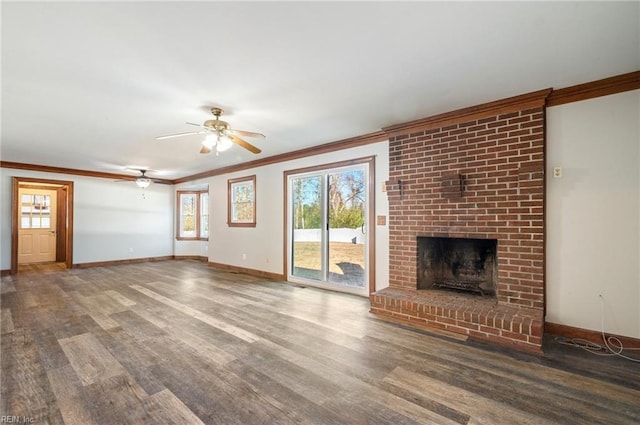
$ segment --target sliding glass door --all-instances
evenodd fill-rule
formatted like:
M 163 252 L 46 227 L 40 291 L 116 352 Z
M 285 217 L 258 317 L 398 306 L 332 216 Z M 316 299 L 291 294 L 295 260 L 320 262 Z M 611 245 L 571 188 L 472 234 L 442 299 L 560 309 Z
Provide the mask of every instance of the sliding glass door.
M 288 279 L 364 295 L 368 295 L 369 281 L 367 269 L 368 247 L 367 225 L 366 220 L 368 212 L 368 163 L 357 165 L 290 175 L 288 179 L 289 255 Z
M 323 178 L 320 174 L 308 176 L 292 177 L 290 181 L 292 197 L 291 201 L 292 231 L 291 273 L 293 276 L 320 281 L 324 279 L 324 246 L 323 217 L 324 213 Z

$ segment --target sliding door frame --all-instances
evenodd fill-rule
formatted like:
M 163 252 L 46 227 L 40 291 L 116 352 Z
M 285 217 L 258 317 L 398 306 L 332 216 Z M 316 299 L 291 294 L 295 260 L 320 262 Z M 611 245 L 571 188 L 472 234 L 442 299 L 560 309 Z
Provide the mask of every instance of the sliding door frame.
M 285 171 L 283 174 L 284 195 L 283 204 L 283 219 L 284 223 L 283 248 L 283 276 L 288 280 L 290 275 L 289 270 L 291 262 L 290 244 L 291 230 L 289 227 L 289 177 L 298 174 L 312 173 L 313 172 L 366 164 L 368 171 L 365 176 L 367 183 L 367 215 L 366 220 L 367 232 L 367 259 L 368 295 L 375 291 L 375 219 L 375 156 L 369 156 L 360 158 L 314 166 Z

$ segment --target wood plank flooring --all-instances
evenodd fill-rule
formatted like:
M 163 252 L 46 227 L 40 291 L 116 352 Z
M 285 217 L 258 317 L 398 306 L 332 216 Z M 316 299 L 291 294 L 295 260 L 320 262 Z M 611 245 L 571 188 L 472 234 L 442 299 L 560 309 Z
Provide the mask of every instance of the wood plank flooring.
M 368 313 L 368 299 L 213 270 L 201 262 L 183 260 L 31 273 L 3 277 L 1 291 L 1 382 L 0 421 L 39 424 L 408 424 L 640 424 L 640 364 L 617 358 L 599 357 L 545 338 L 545 356 L 536 356 L 438 334 L 417 331 L 382 321 Z

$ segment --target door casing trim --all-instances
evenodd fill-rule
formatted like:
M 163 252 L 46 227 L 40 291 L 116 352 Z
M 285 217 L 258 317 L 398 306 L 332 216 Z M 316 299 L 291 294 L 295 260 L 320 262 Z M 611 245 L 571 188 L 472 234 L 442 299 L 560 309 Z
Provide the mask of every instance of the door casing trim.
M 66 199 L 62 208 L 57 212 L 64 212 L 58 215 L 58 229 L 64 229 L 64 234 L 63 236 L 65 244 L 64 255 L 64 262 L 67 269 L 72 268 L 73 262 L 73 194 L 74 182 L 68 181 L 21 177 L 12 177 L 12 210 L 11 217 L 12 221 L 11 236 L 11 265 L 10 274 L 17 274 L 18 270 L 18 229 L 20 220 L 19 213 L 19 190 L 20 186 L 26 184 L 32 187 L 40 185 L 42 189 L 55 187 L 66 192 Z M 61 225 L 66 222 L 66 226 Z

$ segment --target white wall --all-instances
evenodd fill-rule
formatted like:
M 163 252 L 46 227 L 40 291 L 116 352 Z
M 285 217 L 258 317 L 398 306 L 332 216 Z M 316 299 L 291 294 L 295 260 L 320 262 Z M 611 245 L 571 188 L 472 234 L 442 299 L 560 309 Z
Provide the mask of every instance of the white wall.
M 185 240 L 175 240 L 174 236 L 174 255 L 179 257 L 180 256 L 189 256 L 208 257 L 208 242 L 205 240 L 197 240 L 193 241 Z
M 375 188 L 375 215 L 388 215 L 388 204 L 386 194 L 381 191 L 382 182 L 388 180 L 388 142 L 380 142 L 350 149 L 256 168 L 225 175 L 213 177 L 208 180 L 210 189 L 211 215 L 209 247 L 209 261 L 268 272 L 282 274 L 284 261 L 284 187 L 283 172 L 290 170 L 376 155 L 375 166 L 376 177 Z M 227 179 L 247 176 L 256 174 L 256 228 L 227 227 Z M 376 270 L 376 290 L 388 286 L 388 226 L 375 226 L 376 232 L 375 266 Z
M 5 270 L 10 268 L 11 229 L 11 184 L 13 176 L 70 181 L 74 181 L 74 215 L 73 260 L 74 264 L 173 255 L 174 213 L 173 187 L 166 185 L 153 184 L 144 191 L 136 187 L 133 182 L 116 182 L 106 179 L 50 173 L 46 173 L 2 168 L 0 172 L 0 269 Z
M 547 251 L 547 321 L 600 332 L 602 325 L 602 294 L 605 308 L 605 331 L 640 339 L 640 90 L 628 92 L 547 108 L 547 211 L 546 215 Z M 562 178 L 553 178 L 552 169 L 557 166 L 562 166 Z

